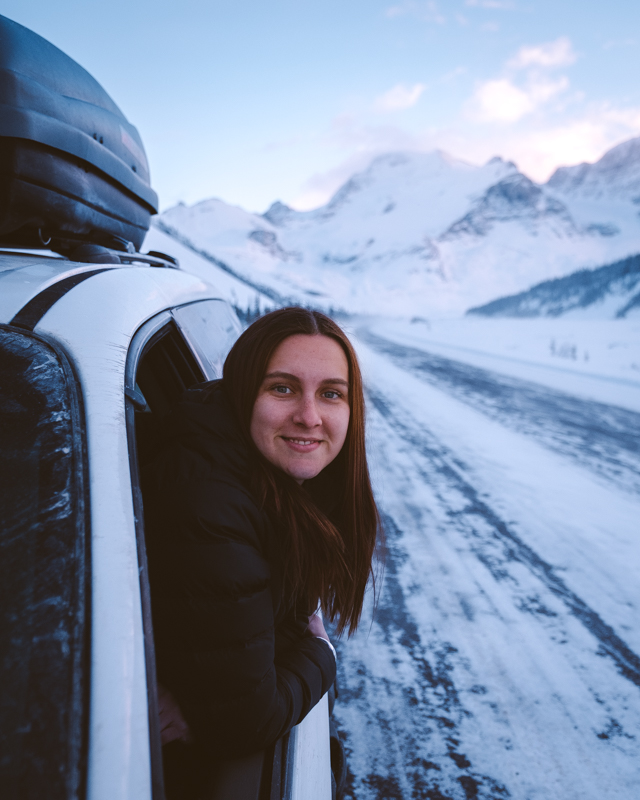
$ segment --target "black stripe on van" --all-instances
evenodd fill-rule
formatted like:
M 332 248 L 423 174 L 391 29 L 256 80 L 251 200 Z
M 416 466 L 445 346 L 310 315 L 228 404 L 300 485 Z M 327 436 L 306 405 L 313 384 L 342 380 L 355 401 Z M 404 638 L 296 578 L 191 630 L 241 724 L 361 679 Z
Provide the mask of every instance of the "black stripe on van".
M 32 332 L 35 327 L 47 311 L 62 297 L 69 291 L 82 282 L 95 275 L 113 268 L 114 267 L 104 267 L 76 274 L 63 279 L 43 290 L 24 305 L 22 309 L 13 317 L 9 324 Z

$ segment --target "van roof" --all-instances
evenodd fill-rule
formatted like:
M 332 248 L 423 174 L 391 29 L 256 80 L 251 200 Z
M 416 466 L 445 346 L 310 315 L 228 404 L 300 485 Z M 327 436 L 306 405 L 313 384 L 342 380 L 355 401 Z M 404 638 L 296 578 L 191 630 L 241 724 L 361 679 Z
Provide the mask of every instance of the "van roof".
M 9 324 L 17 324 L 15 318 L 32 300 L 55 287 L 59 287 L 59 291 L 53 291 L 53 303 L 56 295 L 102 271 L 117 271 L 121 276 L 119 293 L 111 298 L 105 297 L 103 301 L 117 303 L 121 301 L 120 291 L 127 291 L 127 285 L 131 283 L 131 273 L 143 271 L 152 274 L 158 274 L 151 263 L 136 263 L 138 258 L 145 259 L 141 254 L 131 254 L 131 263 L 120 264 L 75 262 L 52 253 L 37 253 L 26 251 L 0 251 L 0 323 Z M 159 270 L 164 273 L 170 272 L 176 276 L 177 283 L 182 286 L 192 280 L 202 286 L 203 280 L 179 270 Z M 210 286 L 211 295 L 217 294 L 213 286 Z M 127 258 L 129 254 L 117 254 Z M 154 266 L 165 265 L 157 262 Z

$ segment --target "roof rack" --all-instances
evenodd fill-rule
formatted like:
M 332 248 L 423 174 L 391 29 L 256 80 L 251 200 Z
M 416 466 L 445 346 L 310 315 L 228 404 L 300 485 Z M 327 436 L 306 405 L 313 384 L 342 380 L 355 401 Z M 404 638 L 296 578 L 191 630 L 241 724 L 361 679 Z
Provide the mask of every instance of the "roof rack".
M 52 260 L 69 261 L 80 263 L 129 264 L 139 263 L 158 268 L 165 268 L 180 269 L 179 261 L 174 257 L 159 251 L 151 250 L 146 253 L 124 251 L 89 243 L 83 243 L 68 254 L 62 254 L 49 250 L 41 250 L 37 248 L 2 246 L 0 250 L 0 255 L 18 255 L 31 256 L 36 255 L 41 258 L 47 258 Z
M 118 249 L 91 243 L 83 243 L 68 253 L 68 258 L 73 262 L 94 263 L 129 264 L 140 263 L 155 267 L 179 269 L 179 263 L 177 259 L 159 251 L 152 250 L 145 254 L 137 251 L 131 245 L 125 250 Z

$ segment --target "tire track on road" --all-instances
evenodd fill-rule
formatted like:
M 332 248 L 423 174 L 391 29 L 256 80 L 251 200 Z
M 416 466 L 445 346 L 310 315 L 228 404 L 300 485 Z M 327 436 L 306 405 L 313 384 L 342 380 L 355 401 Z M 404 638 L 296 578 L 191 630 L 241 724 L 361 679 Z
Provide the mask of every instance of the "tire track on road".
M 524 566 L 556 597 L 563 603 L 571 615 L 577 619 L 599 643 L 599 654 L 607 656 L 612 660 L 620 674 L 640 688 L 640 658 L 590 606 L 570 589 L 550 564 L 543 559 L 510 528 L 481 498 L 478 491 L 452 465 L 456 460 L 435 438 L 432 433 L 413 420 L 409 426 L 406 422 L 406 414 L 399 418 L 381 393 L 368 389 L 368 401 L 383 417 L 397 435 L 429 461 L 448 484 L 466 498 L 467 504 L 463 509 L 450 511 L 451 517 L 463 521 L 467 534 L 473 538 L 476 555 L 498 583 L 511 578 L 507 566 L 509 562 L 518 562 Z M 502 546 L 502 558 L 497 559 L 493 547 L 488 547 L 486 541 L 487 533 L 481 534 L 468 522 L 474 518 L 482 519 L 484 531 L 488 529 L 490 538 Z
M 451 449 L 401 403 L 396 402 L 399 375 L 394 382 L 367 389 L 370 446 L 384 485 L 379 501 L 387 535 L 385 576 L 370 632 L 338 645 L 341 698 L 334 713 L 350 759 L 348 798 L 352 800 L 506 800 L 510 798 L 564 797 L 568 800 L 595 800 L 605 795 L 621 800 L 632 795 L 640 729 L 634 703 L 640 680 L 640 658 L 543 558 L 518 534 L 517 523 L 505 521 Z M 540 774 L 540 764 L 548 765 L 548 773 Z
M 392 664 L 401 661 L 413 671 L 413 679 L 399 683 L 373 676 L 364 661 L 352 661 L 347 668 L 344 663 L 349 657 L 348 646 L 339 646 L 341 679 L 340 704 L 359 703 L 368 707 L 369 723 L 375 725 L 384 744 L 377 753 L 367 752 L 368 769 L 356 777 L 350 768 L 346 798 L 362 800 L 357 781 L 366 787 L 366 797 L 376 800 L 508 800 L 512 794 L 500 781 L 474 767 L 463 750 L 461 723 L 471 715 L 462 702 L 452 676 L 457 666 L 458 651 L 450 642 L 439 640 L 423 643 L 416 622 L 407 607 L 398 574 L 398 546 L 403 534 L 392 517 L 383 515 L 387 538 L 384 598 L 376 610 L 376 624 L 384 634 L 385 647 Z M 340 726 L 347 750 L 351 749 L 348 727 Z M 357 672 L 358 680 L 341 676 L 352 671 Z M 386 707 L 383 697 L 393 708 Z

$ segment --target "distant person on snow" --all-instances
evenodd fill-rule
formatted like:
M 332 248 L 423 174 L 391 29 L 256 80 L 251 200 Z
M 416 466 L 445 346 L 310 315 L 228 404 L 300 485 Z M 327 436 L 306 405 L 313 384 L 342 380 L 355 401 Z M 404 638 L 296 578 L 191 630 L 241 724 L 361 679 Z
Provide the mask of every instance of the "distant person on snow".
M 169 446 L 151 467 L 146 479 L 148 549 L 165 768 L 168 798 L 197 797 L 215 776 L 216 762 L 266 749 L 303 719 L 335 681 L 335 653 L 316 608 L 337 625 L 337 632 L 355 631 L 361 615 L 379 524 L 366 461 L 363 386 L 356 354 L 344 332 L 324 314 L 299 308 L 284 308 L 261 317 L 240 336 L 225 361 L 222 380 L 201 384 L 189 390 L 168 419 Z

